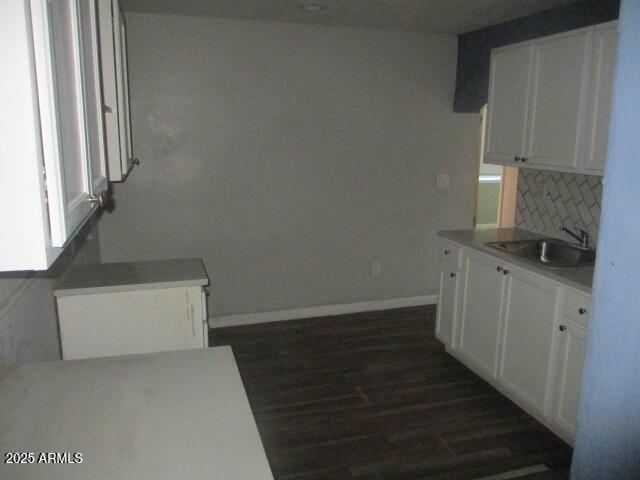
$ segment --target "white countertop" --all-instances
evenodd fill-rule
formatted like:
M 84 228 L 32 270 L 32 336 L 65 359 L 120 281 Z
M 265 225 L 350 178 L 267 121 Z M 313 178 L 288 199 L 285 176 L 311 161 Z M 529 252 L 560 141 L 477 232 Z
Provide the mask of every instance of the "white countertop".
M 273 480 L 269 466 L 230 346 L 207 349 L 87 360 L 37 363 L 0 369 L 0 452 L 82 452 L 82 464 L 52 465 L 7 465 L 0 462 L 0 478 L 39 480 L 165 480 Z
M 187 286 L 209 285 L 209 280 L 201 259 L 181 259 L 154 261 L 132 262 L 71 266 L 55 286 L 54 291 L 55 296 L 83 295 L 157 288 L 170 288 Z
M 491 247 L 485 243 L 546 238 L 541 235 L 520 228 L 504 228 L 502 229 L 476 230 L 469 229 L 461 230 L 447 230 L 438 232 L 438 235 L 478 251 L 485 253 L 534 272 L 542 276 L 577 289 L 591 295 L 591 290 L 594 272 L 594 266 L 557 268 L 541 265 Z

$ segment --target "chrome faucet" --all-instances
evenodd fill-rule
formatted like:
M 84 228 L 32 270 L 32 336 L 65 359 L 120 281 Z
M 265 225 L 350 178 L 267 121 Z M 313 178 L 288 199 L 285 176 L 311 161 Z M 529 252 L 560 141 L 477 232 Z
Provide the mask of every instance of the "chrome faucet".
M 559 226 L 559 230 L 566 233 L 574 238 L 579 241 L 581 246 L 585 248 L 589 247 L 590 237 L 588 232 L 580 228 L 576 228 L 580 235 L 567 228 L 563 225 Z

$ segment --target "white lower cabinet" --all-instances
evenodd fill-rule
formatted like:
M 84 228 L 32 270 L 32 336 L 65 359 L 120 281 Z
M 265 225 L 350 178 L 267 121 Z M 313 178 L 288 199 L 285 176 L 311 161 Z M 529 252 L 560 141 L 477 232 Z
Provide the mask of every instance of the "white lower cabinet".
M 553 421 L 569 435 L 573 437 L 575 433 L 578 407 L 585 353 L 587 329 L 567 316 L 567 307 L 573 305 L 571 291 L 568 292 L 565 302 L 565 314 L 558 323 L 557 332 L 559 339 L 559 347 L 557 357 L 557 374 L 554 389 L 554 402 L 552 414 Z M 588 299 L 583 299 L 587 306 L 579 307 L 579 315 L 585 315 L 588 307 Z
M 520 269 L 512 268 L 507 270 L 506 298 L 504 311 L 501 344 L 501 354 L 498 377 L 498 382 L 531 407 L 543 413 L 546 404 L 548 383 L 550 375 L 552 339 L 555 320 L 558 310 L 560 287 L 555 283 Z
M 504 270 L 500 261 L 488 256 L 471 252 L 465 252 L 463 259 L 463 274 L 464 278 L 462 290 L 461 313 L 458 347 L 460 354 L 472 362 L 468 365 L 481 375 L 495 377 L 497 364 L 500 319 L 503 300 L 505 279 Z
M 459 246 L 462 251 L 462 266 L 460 270 L 445 263 L 441 264 L 441 279 L 436 328 L 436 335 L 445 345 L 448 351 L 568 442 L 573 443 L 584 357 L 590 296 L 523 268 L 514 266 L 496 257 Z
M 59 296 L 57 300 L 63 360 L 67 360 L 149 353 L 204 348 L 208 348 L 208 331 L 205 295 L 201 286 L 171 288 L 145 288 L 129 291 Z
M 455 348 L 453 331 L 454 332 L 457 316 L 457 305 L 459 282 L 459 269 L 442 262 L 440 272 L 440 286 L 438 299 L 438 305 L 436 323 L 436 337 L 446 345 L 451 348 Z

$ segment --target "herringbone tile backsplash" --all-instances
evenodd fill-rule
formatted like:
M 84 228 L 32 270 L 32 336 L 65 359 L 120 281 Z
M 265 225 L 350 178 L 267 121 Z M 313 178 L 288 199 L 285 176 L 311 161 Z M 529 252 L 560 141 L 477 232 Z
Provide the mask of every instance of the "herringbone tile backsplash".
M 602 178 L 597 176 L 552 172 L 523 168 L 519 169 L 516 209 L 516 226 L 538 233 L 568 240 L 574 240 L 566 234 L 559 231 L 559 226 L 563 225 L 570 229 L 581 228 L 589 232 L 593 241 L 594 247 L 597 242 L 601 208 L 602 188 Z

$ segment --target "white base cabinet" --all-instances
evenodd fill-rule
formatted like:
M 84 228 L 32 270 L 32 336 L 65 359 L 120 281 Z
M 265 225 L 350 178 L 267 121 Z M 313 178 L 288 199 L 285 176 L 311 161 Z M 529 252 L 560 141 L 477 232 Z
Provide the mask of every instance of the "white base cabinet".
M 554 283 L 523 270 L 512 267 L 505 267 L 507 281 L 502 327 L 499 369 L 497 380 L 531 408 L 543 412 L 547 404 L 549 383 L 552 360 L 551 352 L 555 318 L 559 307 L 560 287 Z
M 563 316 L 558 320 L 557 329 L 560 336 L 557 369 L 557 376 L 554 391 L 555 395 L 552 416 L 554 423 L 564 430 L 571 437 L 575 436 L 576 423 L 586 345 L 586 337 L 587 333 L 586 324 L 590 307 L 590 298 L 584 294 L 568 289 L 565 296 Z
M 556 396 L 552 420 L 572 436 L 575 435 L 577 414 L 586 344 L 586 330 L 574 324 L 567 322 L 564 326 L 558 361 L 558 376 L 555 390 Z
M 205 288 L 209 283 L 205 269 L 200 259 L 177 259 L 162 261 L 102 264 L 70 267 L 54 289 L 57 303 L 63 359 L 65 360 L 182 350 L 208 347 L 208 322 L 206 294 Z
M 206 308 L 202 287 L 165 288 L 85 295 L 60 297 L 57 301 L 63 359 L 68 360 L 204 348 L 208 348 L 208 329 Z
M 459 333 L 457 333 L 459 353 L 470 360 L 474 370 L 481 375 L 495 378 L 497 367 L 500 320 L 503 302 L 505 278 L 500 261 L 474 252 L 463 254 L 463 283 L 461 307 L 462 311 Z
M 446 344 L 452 344 L 454 341 L 454 322 L 457 316 L 457 305 L 459 282 L 459 269 L 442 262 L 440 274 L 439 307 L 437 312 L 436 325 L 436 337 Z
M 458 245 L 454 247 L 461 257 L 461 268 L 455 268 L 441 256 L 441 280 L 436 327 L 436 335 L 445 345 L 449 352 L 569 443 L 573 443 L 583 363 L 590 296 L 491 255 Z

